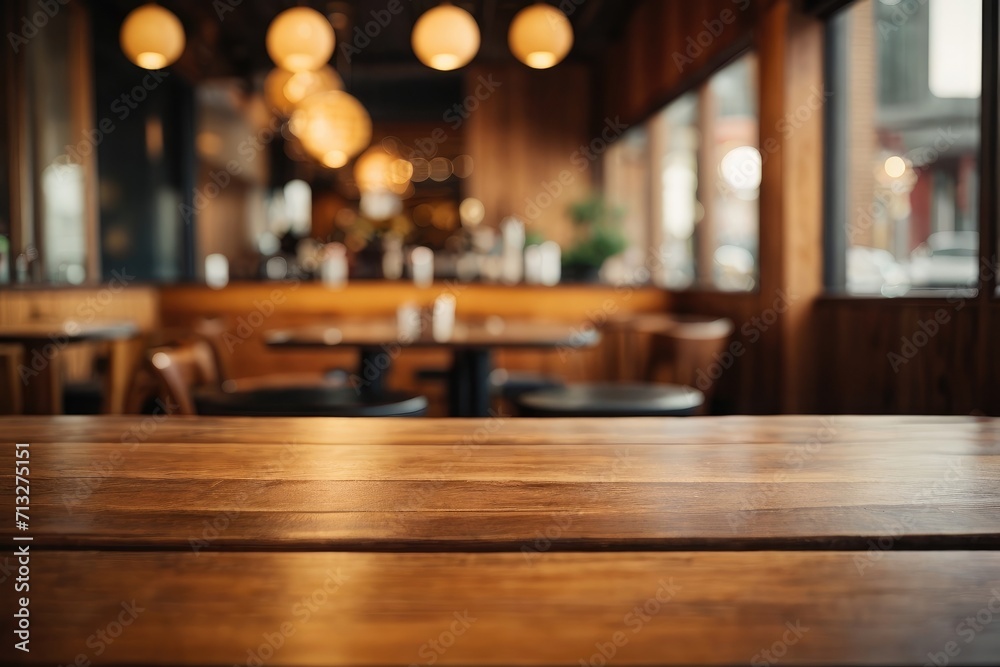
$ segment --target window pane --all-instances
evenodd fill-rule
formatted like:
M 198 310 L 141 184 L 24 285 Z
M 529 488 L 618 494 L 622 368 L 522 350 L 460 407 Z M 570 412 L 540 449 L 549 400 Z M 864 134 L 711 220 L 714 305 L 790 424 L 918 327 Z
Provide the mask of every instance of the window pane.
M 657 233 L 663 269 L 657 279 L 661 286 L 673 289 L 682 289 L 690 286 L 695 282 L 694 239 L 695 226 L 703 216 L 703 208 L 698 198 L 698 177 L 700 138 L 697 127 L 698 111 L 697 94 L 689 93 L 666 107 L 650 121 L 652 152 L 653 217 L 658 223 Z
M 860 0 L 831 22 L 832 64 L 837 77 L 835 115 L 831 118 L 834 143 L 830 155 L 843 154 L 834 161 L 834 199 L 845 203 L 832 222 L 846 231 L 845 288 L 851 293 L 893 296 L 929 289 L 977 286 L 978 270 L 978 158 L 982 52 L 982 0 L 929 0 L 925 3 L 897 3 L 884 0 Z
M 37 170 L 31 175 L 37 185 L 36 202 L 39 207 L 37 225 L 31 238 L 44 268 L 44 275 L 32 276 L 53 283 L 82 283 L 85 279 L 87 240 L 85 234 L 84 166 L 78 152 L 68 148 L 78 145 L 74 137 L 72 112 L 69 35 L 70 29 L 70 12 L 63 12 L 52 17 L 45 30 L 40 30 L 36 40 L 26 47 L 29 106 L 33 114 L 33 160 Z
M 649 210 L 650 183 L 648 178 L 649 160 L 648 133 L 644 127 L 636 127 L 625 132 L 621 138 L 609 146 L 604 159 L 604 179 L 606 195 L 610 204 L 622 211 L 622 228 L 628 244 L 628 249 L 624 255 L 624 275 L 619 277 L 626 282 L 639 282 L 647 276 L 640 270 L 646 260 L 645 249 L 650 247 Z
M 673 101 L 614 145 L 606 157 L 605 186 L 612 201 L 624 206 L 632 229 L 646 219 L 648 253 L 657 256 L 655 282 L 668 289 L 684 289 L 697 286 L 728 290 L 752 290 L 756 286 L 758 241 L 759 191 L 762 163 L 758 147 L 757 58 L 751 52 L 714 74 L 707 83 Z
M 705 138 L 702 197 L 705 206 L 704 217 L 699 227 L 699 279 L 721 290 L 752 290 L 756 284 L 759 223 L 759 192 L 762 170 L 762 157 L 758 149 L 759 129 L 757 101 L 757 64 L 755 54 L 749 54 L 714 75 L 702 95 L 702 125 Z

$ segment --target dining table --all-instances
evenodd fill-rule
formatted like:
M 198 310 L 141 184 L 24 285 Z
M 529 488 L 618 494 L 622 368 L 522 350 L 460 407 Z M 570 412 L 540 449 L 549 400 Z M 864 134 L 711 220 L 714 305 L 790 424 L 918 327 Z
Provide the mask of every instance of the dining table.
M 0 325 L 0 344 L 19 345 L 23 351 L 17 372 L 20 379 L 25 414 L 53 415 L 63 413 L 63 368 L 61 354 L 68 347 L 82 343 L 103 342 L 110 345 L 109 364 L 105 382 L 102 412 L 112 414 L 123 414 L 128 386 L 135 365 L 136 355 L 130 343 L 139 333 L 138 326 L 132 322 L 81 322 L 74 320 L 52 320 Z
M 11 464 L 2 476 L 3 497 L 13 498 L 17 487 L 30 484 L 31 503 L 23 527 L 10 520 L 0 531 L 12 549 L 0 565 L 13 573 L 17 548 L 29 547 L 31 653 L 21 653 L 10 640 L 0 645 L 3 664 L 254 665 L 859 665 L 995 665 L 1000 648 L 1000 419 L 981 417 L 792 416 L 539 420 L 508 417 L 432 420 L 138 416 L 0 418 L 7 439 L 0 448 Z M 10 625 L 16 596 L 8 588 L 6 616 Z M 30 464 L 30 475 L 15 471 L 14 461 Z
M 351 347 L 359 350 L 358 366 L 351 383 L 361 391 L 376 395 L 384 391 L 386 380 L 394 358 L 405 348 L 435 348 L 449 350 L 453 359 L 448 374 L 448 413 L 454 417 L 488 417 L 491 403 L 490 374 L 492 370 L 492 352 L 497 349 L 546 349 L 566 352 L 594 347 L 600 342 L 600 333 L 592 326 L 556 321 L 489 317 L 480 319 L 458 319 L 444 336 L 434 334 L 433 327 L 424 326 L 412 332 L 401 330 L 396 319 L 344 320 L 329 324 L 266 331 L 263 336 L 266 345 L 273 350 L 327 349 Z

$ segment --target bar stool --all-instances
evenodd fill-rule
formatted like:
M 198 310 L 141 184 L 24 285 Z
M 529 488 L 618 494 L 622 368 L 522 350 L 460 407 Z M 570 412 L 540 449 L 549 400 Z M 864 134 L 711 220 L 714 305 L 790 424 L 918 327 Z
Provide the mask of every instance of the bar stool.
M 600 384 L 577 384 L 559 388 L 544 389 L 523 394 L 514 400 L 520 415 L 526 417 L 643 417 L 686 416 L 694 414 L 704 403 L 705 397 L 700 391 L 687 386 L 666 384 L 652 384 L 604 383 Z
M 315 416 L 340 417 L 412 417 L 425 415 L 428 405 L 426 397 L 387 391 L 374 396 L 365 396 L 348 387 L 324 389 L 309 387 L 305 388 L 283 388 L 230 392 L 213 389 L 198 389 L 192 394 L 197 414 L 216 416 L 267 416 L 304 417 Z

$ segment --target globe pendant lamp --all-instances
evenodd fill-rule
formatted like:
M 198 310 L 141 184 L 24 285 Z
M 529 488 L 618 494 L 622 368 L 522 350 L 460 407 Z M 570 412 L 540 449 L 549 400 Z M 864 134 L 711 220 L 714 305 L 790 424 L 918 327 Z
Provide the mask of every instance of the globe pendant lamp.
M 473 16 L 463 9 L 449 3 L 445 3 L 428 11 L 421 15 L 414 26 L 411 38 L 413 51 L 421 62 L 431 68 L 442 71 L 455 70 L 467 64 L 475 57 L 480 45 L 480 33 L 479 28 Z
M 304 148 L 310 155 L 329 168 L 338 168 L 347 164 L 349 160 L 367 147 L 371 140 L 372 126 L 369 114 L 357 99 L 343 91 L 331 91 L 311 96 L 302 102 L 292 116 L 290 127 L 299 138 Z
M 279 14 L 274 18 L 268 28 L 266 36 L 266 46 L 268 54 L 277 66 L 292 72 L 302 72 L 315 70 L 326 64 L 332 56 L 335 44 L 335 34 L 332 26 L 325 16 L 316 10 L 306 7 L 294 7 Z
M 564 13 L 554 6 L 539 3 L 525 8 L 514 17 L 509 30 L 508 40 L 511 51 L 521 62 L 535 69 L 545 69 L 553 67 L 564 59 L 571 49 L 574 39 L 572 26 Z
M 274 111 L 283 116 L 288 117 L 293 113 L 297 105 L 309 96 L 323 92 L 343 89 L 343 82 L 339 75 L 329 66 L 323 66 L 315 71 L 294 73 L 280 68 L 274 68 L 268 74 L 264 82 L 264 92 L 267 103 Z
M 129 60 L 140 67 L 150 70 L 162 69 L 175 62 L 183 52 L 185 45 L 185 35 L 183 27 L 176 15 L 159 5 L 151 3 L 138 7 L 127 15 L 120 29 L 120 43 L 122 50 Z

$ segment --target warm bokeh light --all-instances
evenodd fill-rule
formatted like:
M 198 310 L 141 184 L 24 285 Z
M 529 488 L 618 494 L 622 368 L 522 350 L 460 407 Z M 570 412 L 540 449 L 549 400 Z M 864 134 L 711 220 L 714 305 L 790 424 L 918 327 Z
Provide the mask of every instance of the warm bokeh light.
M 422 63 L 437 70 L 446 71 L 457 69 L 465 65 L 475 57 L 480 45 L 480 33 L 478 25 L 470 13 L 454 5 L 443 4 L 422 14 L 414 26 L 411 38 L 413 50 Z
M 438 182 L 442 182 L 450 178 L 453 172 L 453 167 L 451 161 L 443 157 L 436 157 L 429 162 L 429 176 L 431 180 Z
M 389 184 L 389 173 L 394 157 L 379 146 L 374 146 L 362 154 L 355 163 L 354 174 L 358 189 L 363 193 L 376 190 L 387 189 Z
M 468 155 L 458 155 L 453 162 L 453 170 L 456 177 L 464 179 L 470 177 L 473 172 L 474 166 L 473 159 Z
M 460 217 L 462 225 L 466 227 L 476 227 L 485 219 L 485 207 L 482 201 L 478 199 L 469 197 L 462 201 L 459 208 Z
M 414 172 L 413 166 L 409 161 L 398 158 L 393 160 L 390 166 L 389 175 L 390 181 L 395 184 L 405 186 L 409 184 Z
M 281 13 L 272 21 L 267 30 L 266 43 L 267 52 L 277 66 L 293 72 L 301 72 L 317 70 L 328 62 L 332 56 L 335 44 L 335 36 L 332 26 L 322 13 L 307 7 L 294 7 Z
M 359 204 L 361 214 L 370 219 L 379 221 L 386 220 L 402 212 L 402 203 L 400 197 L 396 194 L 387 190 L 381 189 L 362 193 Z
M 752 146 L 738 146 L 727 152 L 720 162 L 720 172 L 727 185 L 737 192 L 754 192 L 760 187 L 762 176 L 762 157 L 758 149 Z
M 408 191 L 413 170 L 412 165 L 408 162 L 385 150 L 382 146 L 378 145 L 367 150 L 357 159 L 354 169 L 355 180 L 360 193 L 366 193 L 380 191 L 389 191 L 397 195 L 403 195 Z
M 885 160 L 884 167 L 885 173 L 891 178 L 900 178 L 906 173 L 907 165 L 905 160 L 899 156 L 891 156 Z
M 281 68 L 274 68 L 268 74 L 264 82 L 264 93 L 267 103 L 274 111 L 283 116 L 290 116 L 294 111 L 297 105 L 309 96 L 323 92 L 343 89 L 343 83 L 341 78 L 330 66 L 324 66 L 315 71 L 294 73 Z
M 564 13 L 557 8 L 547 4 L 539 3 L 523 9 L 516 15 L 511 24 L 508 36 L 509 47 L 517 59 L 534 69 L 544 69 L 553 67 L 564 59 L 572 47 L 574 39 L 572 26 Z
M 333 169 L 339 168 L 345 166 L 349 159 L 345 151 L 335 149 L 327 152 L 322 155 L 321 160 L 322 164 L 327 167 Z
M 410 161 L 412 168 L 411 180 L 414 182 L 422 182 L 427 180 L 430 176 L 430 167 L 429 163 L 426 159 L 417 157 L 419 158 L 412 158 Z
M 139 7 L 128 14 L 121 27 L 120 36 L 121 48 L 130 61 L 142 68 L 150 70 L 161 69 L 175 62 L 185 50 L 185 33 L 180 20 L 170 11 L 156 4 L 148 4 Z
M 329 168 L 338 168 L 344 166 L 353 157 L 367 147 L 371 139 L 372 127 L 370 116 L 358 100 L 343 91 L 333 91 L 314 95 L 303 101 L 293 115 L 290 127 L 301 140 L 306 151 Z

